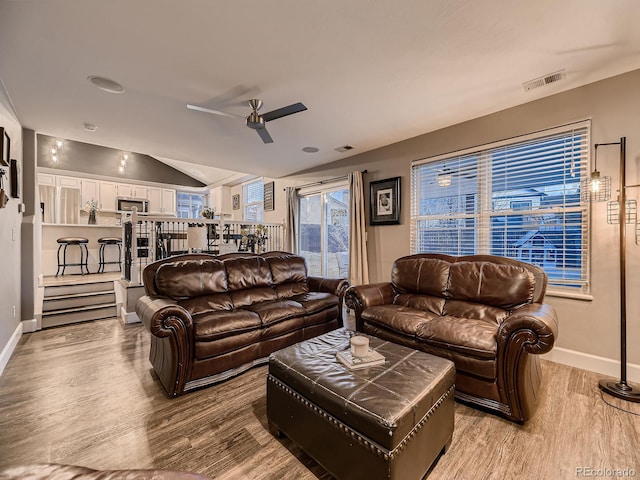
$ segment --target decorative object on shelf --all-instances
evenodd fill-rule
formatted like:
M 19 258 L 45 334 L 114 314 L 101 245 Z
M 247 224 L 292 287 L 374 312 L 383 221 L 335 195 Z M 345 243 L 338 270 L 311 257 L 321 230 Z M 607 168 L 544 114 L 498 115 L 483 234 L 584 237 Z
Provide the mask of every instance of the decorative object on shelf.
M 84 211 L 89 214 L 88 223 L 88 224 L 93 225 L 97 224 L 97 220 L 96 215 L 98 210 L 98 206 L 97 202 L 93 199 L 88 201 L 87 201 L 84 207 Z
M 205 206 L 201 212 L 201 216 L 204 218 L 211 219 L 213 219 L 215 215 L 214 209 L 208 206 Z
M 9 166 L 10 152 L 10 139 L 8 135 L 6 130 L 2 127 L 0 127 L 0 148 L 2 155 L 0 161 L 0 165 L 5 166 Z
M 585 180 L 582 185 L 581 196 L 583 200 L 594 202 L 607 201 L 610 197 L 610 177 L 602 177 L 595 167 L 598 147 L 614 145 L 619 145 L 620 149 L 619 158 L 619 172 L 620 184 L 618 197 L 615 208 L 619 230 L 619 243 L 620 307 L 620 333 L 621 367 L 620 380 L 616 382 L 604 379 L 599 381 L 599 387 L 602 391 L 615 397 L 634 402 L 640 402 L 640 389 L 627 383 L 627 330 L 626 307 L 627 303 L 626 286 L 626 222 L 631 217 L 626 210 L 633 205 L 626 199 L 626 188 L 640 187 L 640 185 L 627 185 L 625 180 L 626 166 L 626 137 L 621 137 L 619 142 L 595 144 L 594 171 L 589 179 Z M 632 215 L 636 213 L 634 209 Z
M 240 196 L 239 194 L 235 194 L 232 198 L 232 206 L 233 210 L 237 210 L 240 209 Z
M 19 189 L 20 181 L 19 168 L 18 163 L 16 159 L 11 159 L 10 162 L 11 166 L 10 167 L 10 177 L 11 197 L 15 198 L 19 198 Z
M 392 178 L 370 182 L 370 225 L 379 225 L 400 224 L 400 177 L 394 177 Z
M 274 200 L 274 181 L 267 183 L 265 183 L 263 188 L 264 192 L 263 205 L 263 211 L 273 211 L 275 207 Z

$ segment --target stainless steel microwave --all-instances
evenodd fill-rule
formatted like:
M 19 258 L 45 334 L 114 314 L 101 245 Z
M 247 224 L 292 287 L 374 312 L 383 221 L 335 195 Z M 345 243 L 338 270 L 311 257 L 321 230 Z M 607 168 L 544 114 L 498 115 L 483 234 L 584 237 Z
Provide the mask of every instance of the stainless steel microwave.
M 130 212 L 134 206 L 136 207 L 138 213 L 148 213 L 148 200 L 140 199 L 121 198 L 117 198 L 117 204 L 116 208 L 118 212 Z

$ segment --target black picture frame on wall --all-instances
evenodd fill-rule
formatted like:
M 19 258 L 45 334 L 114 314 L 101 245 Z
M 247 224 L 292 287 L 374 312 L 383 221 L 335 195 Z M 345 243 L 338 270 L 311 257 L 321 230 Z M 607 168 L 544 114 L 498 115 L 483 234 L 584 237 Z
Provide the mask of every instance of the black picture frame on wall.
M 18 163 L 16 159 L 10 159 L 10 190 L 12 198 L 19 198 L 20 194 L 19 190 L 20 182 L 20 175 Z
M 391 178 L 370 182 L 370 225 L 388 225 L 400 223 L 400 199 L 401 177 L 395 177 Z
M 5 166 L 9 166 L 10 152 L 10 139 L 6 130 L 2 127 L 0 127 L 0 151 L 2 152 L 2 156 L 0 161 L 0 165 Z

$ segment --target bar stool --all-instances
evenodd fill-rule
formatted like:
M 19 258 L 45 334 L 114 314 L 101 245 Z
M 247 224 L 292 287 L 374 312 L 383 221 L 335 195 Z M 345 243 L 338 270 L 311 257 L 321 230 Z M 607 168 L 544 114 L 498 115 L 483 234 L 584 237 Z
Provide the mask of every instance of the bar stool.
M 85 274 L 83 267 L 86 269 L 86 274 L 90 273 L 88 269 L 88 250 L 87 246 L 88 242 L 88 238 L 78 237 L 64 237 L 56 239 L 59 246 L 57 252 L 57 267 L 56 278 L 60 273 L 63 275 L 67 266 L 80 266 L 81 275 Z M 66 250 L 69 245 L 75 245 L 79 247 L 80 251 L 80 263 L 67 263 L 66 256 Z M 61 249 L 63 252 L 63 258 L 61 263 L 60 256 Z M 62 271 L 60 272 L 61 267 Z
M 104 266 L 107 264 L 119 264 L 119 271 L 121 271 L 121 251 L 122 239 L 118 237 L 103 237 L 98 239 L 99 246 L 99 267 L 97 273 L 104 273 Z M 105 262 L 104 251 L 107 245 L 117 245 L 118 249 L 118 261 Z

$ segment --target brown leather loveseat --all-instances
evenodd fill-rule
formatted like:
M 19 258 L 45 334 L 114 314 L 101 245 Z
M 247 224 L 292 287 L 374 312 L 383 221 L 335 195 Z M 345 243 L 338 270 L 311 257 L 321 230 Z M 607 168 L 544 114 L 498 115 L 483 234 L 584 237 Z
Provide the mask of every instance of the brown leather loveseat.
M 557 317 L 553 307 L 543 303 L 547 282 L 546 272 L 536 266 L 506 258 L 484 255 L 458 257 L 436 254 L 419 254 L 400 258 L 394 262 L 389 283 L 354 286 L 348 289 L 346 295 L 347 306 L 355 310 L 356 330 L 452 360 L 456 368 L 456 398 L 497 412 L 514 421 L 523 422 L 532 417 L 542 376 L 536 355 L 550 351 L 557 335 Z
M 180 255 L 157 261 L 147 266 L 142 273 L 146 294 L 137 301 L 136 313 L 151 332 L 150 360 L 162 384 L 170 396 L 175 397 L 196 388 L 221 381 L 267 361 L 270 353 L 295 343 L 327 332 L 342 326 L 343 295 L 348 285 L 347 280 L 308 277 L 304 258 L 283 252 L 270 252 L 263 254 L 239 253 L 216 256 L 201 254 Z

